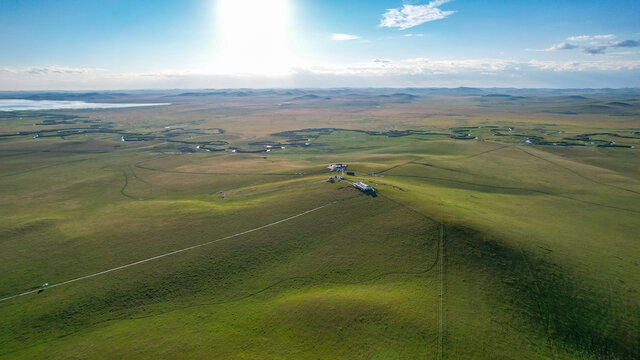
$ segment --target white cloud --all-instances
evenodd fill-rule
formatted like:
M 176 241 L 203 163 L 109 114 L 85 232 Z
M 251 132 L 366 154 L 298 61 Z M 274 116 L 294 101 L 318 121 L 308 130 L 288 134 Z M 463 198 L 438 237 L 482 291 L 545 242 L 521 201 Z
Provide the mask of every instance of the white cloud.
M 612 71 L 635 70 L 640 70 L 640 60 L 626 60 L 608 61 L 604 60 L 594 61 L 544 61 L 532 60 L 527 63 L 532 67 L 543 70 L 548 70 L 556 72 L 574 72 L 597 71 Z
M 607 46 L 594 46 L 590 47 L 587 47 L 583 49 L 582 53 L 588 55 L 604 55 L 607 48 Z
M 626 40 L 622 41 L 619 41 L 608 43 L 605 45 L 612 47 L 636 47 L 640 46 L 640 42 L 639 42 L 635 40 Z
M 0 68 L 0 90 L 25 90 L 44 89 L 59 90 L 167 88 L 228 88 L 247 87 L 251 88 L 286 87 L 384 87 L 427 86 L 528 87 L 626 87 L 638 86 L 635 81 L 640 73 L 640 59 L 601 58 L 586 58 L 576 61 L 526 61 L 498 58 L 474 59 L 445 59 L 411 58 L 400 59 L 378 58 L 362 62 L 331 65 L 306 65 L 292 70 L 288 75 L 276 76 L 244 76 L 240 74 L 219 75 L 200 69 L 152 71 L 141 73 L 126 73 L 96 70 L 89 68 L 70 68 L 58 66 L 31 68 Z M 51 71 L 31 71 L 36 69 L 48 69 Z
M 611 39 L 615 38 L 615 35 L 611 34 L 604 34 L 602 35 L 585 35 L 573 36 L 566 39 L 569 41 L 583 41 L 598 40 Z
M 425 34 L 417 33 L 407 33 L 409 34 L 404 34 L 401 36 L 408 37 L 423 37 L 424 35 Z
M 452 0 L 434 0 L 425 5 L 405 5 L 401 8 L 389 9 L 382 15 L 382 19 L 379 26 L 384 27 L 395 27 L 403 30 L 420 25 L 426 22 L 442 19 L 447 17 L 456 11 L 443 11 L 437 7 L 439 6 L 451 1 Z
M 543 50 L 544 51 L 552 51 L 565 50 L 569 50 L 577 48 L 579 46 L 569 43 L 563 42 L 558 44 L 557 44 L 547 49 Z
M 39 67 L 31 67 L 22 69 L 14 70 L 16 72 L 23 72 L 34 75 L 51 74 L 69 75 L 72 74 L 86 74 L 94 72 L 104 71 L 104 69 L 96 68 L 82 68 L 66 67 L 54 65 L 55 66 Z
M 383 76 L 424 75 L 455 74 L 471 71 L 488 73 L 510 69 L 518 69 L 518 64 L 515 60 L 495 59 L 474 59 L 452 60 L 434 60 L 426 58 L 415 58 L 396 60 L 378 58 L 371 61 L 332 67 L 321 66 L 311 67 L 309 69 L 313 74 L 336 75 L 367 76 L 372 76 L 376 77 Z
M 587 44 L 583 43 L 579 45 L 565 42 L 560 43 L 543 50 L 533 50 L 536 51 L 554 51 L 563 50 L 582 49 L 581 53 L 588 55 L 605 55 L 608 48 L 627 48 L 640 47 L 640 42 L 635 40 L 624 40 L 622 41 L 612 41 L 604 42 L 592 41 Z M 592 35 L 594 36 L 585 35 L 570 37 L 567 39 L 579 42 L 582 41 L 588 41 L 596 39 L 610 39 L 616 36 L 609 34 L 607 35 Z
M 636 51 L 617 51 L 615 52 L 610 52 L 609 55 L 633 55 L 640 54 L 640 52 Z
M 347 34 L 335 33 L 331 35 L 331 40 L 338 41 L 342 41 L 355 40 L 360 39 L 360 36 Z
M 331 67 L 323 66 L 308 67 L 305 71 L 318 75 L 331 75 L 365 77 L 373 77 L 405 76 L 414 77 L 456 75 L 464 76 L 469 75 L 496 75 L 525 76 L 533 71 L 549 71 L 554 73 L 563 72 L 569 73 L 576 72 L 596 72 L 601 71 L 606 72 L 640 70 L 640 60 L 607 60 L 575 61 L 520 61 L 508 59 L 491 58 L 483 59 L 466 59 L 436 60 L 425 58 L 414 58 L 393 60 L 377 58 L 370 61 Z

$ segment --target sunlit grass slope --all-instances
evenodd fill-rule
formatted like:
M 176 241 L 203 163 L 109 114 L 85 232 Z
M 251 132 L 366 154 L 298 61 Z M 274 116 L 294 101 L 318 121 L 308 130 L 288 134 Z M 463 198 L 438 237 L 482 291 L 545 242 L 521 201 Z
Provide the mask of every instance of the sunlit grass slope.
M 0 139 L 0 298 L 58 283 L 219 239 L 224 240 L 122 269 L 0 302 L 0 359 L 216 358 L 230 359 L 636 359 L 640 354 L 640 286 L 638 230 L 640 226 L 640 154 L 637 149 L 538 146 L 502 141 L 455 140 L 437 135 L 387 136 L 337 130 L 314 137 L 310 145 L 265 153 L 181 152 L 174 143 L 159 141 L 122 142 L 107 135 L 36 139 L 15 137 Z M 264 134 L 308 127 L 361 127 L 425 125 L 416 118 L 420 103 L 360 112 L 335 109 L 289 109 L 272 123 L 261 121 L 277 113 L 226 107 L 216 113 L 179 107 L 187 113 L 173 118 L 154 109 L 100 112 L 102 116 L 132 131 L 180 123 L 186 127 L 232 128 L 219 136 L 234 145 L 272 139 Z M 364 181 L 378 189 L 375 198 L 358 192 L 346 182 L 327 183 L 326 163 L 348 162 L 351 181 Z M 489 119 L 436 118 L 432 125 L 476 125 Z M 542 122 L 540 114 L 525 114 L 513 121 L 534 126 Z M 574 118 L 558 124 L 566 127 L 597 126 L 592 116 L 583 124 Z M 439 112 L 450 106 L 467 107 L 447 98 L 433 105 Z M 516 114 L 497 107 L 494 124 Z M 31 119 L 10 121 L 11 129 L 31 127 Z M 630 127 L 634 120 L 626 116 L 621 126 Z M 325 113 L 342 117 L 322 120 Z

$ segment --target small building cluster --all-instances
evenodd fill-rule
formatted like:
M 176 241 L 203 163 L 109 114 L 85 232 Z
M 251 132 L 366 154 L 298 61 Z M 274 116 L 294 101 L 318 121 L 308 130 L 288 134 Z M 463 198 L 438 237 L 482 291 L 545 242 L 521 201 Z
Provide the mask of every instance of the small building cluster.
M 331 164 L 327 166 L 328 169 L 332 171 L 335 171 L 340 172 L 346 170 L 347 166 L 348 165 L 344 164 L 337 163 L 335 164 Z
M 355 187 L 359 190 L 363 192 L 368 193 L 375 192 L 375 190 L 373 187 L 362 182 L 356 182 L 352 184 Z

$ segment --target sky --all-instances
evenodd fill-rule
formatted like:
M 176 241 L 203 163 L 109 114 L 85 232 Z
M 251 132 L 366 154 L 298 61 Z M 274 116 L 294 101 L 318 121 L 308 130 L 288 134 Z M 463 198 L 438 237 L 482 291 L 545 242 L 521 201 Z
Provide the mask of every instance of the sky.
M 640 1 L 538 0 L 534 1 L 462 0 L 405 1 L 400 0 L 95 0 L 0 0 L 0 90 L 78 90 L 171 88 L 306 87 L 456 87 L 601 88 L 640 87 Z

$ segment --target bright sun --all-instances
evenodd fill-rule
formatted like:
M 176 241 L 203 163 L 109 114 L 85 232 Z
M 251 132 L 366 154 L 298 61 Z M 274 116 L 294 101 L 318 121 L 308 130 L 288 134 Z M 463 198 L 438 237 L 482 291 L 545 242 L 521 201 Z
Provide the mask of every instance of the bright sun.
M 216 25 L 219 36 L 219 47 L 215 54 L 214 67 L 213 72 L 220 74 L 238 74 L 283 75 L 290 71 L 293 60 L 293 55 L 290 49 L 289 27 L 290 9 L 290 0 L 218 0 Z

